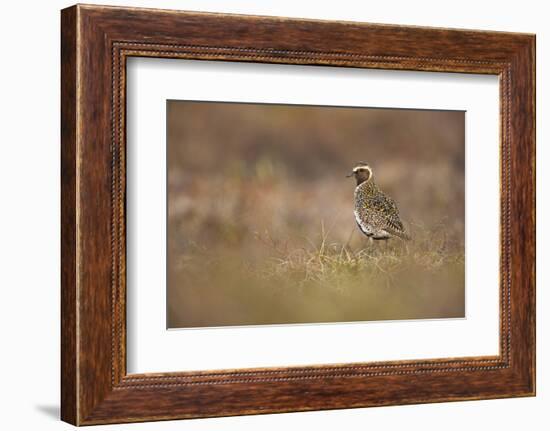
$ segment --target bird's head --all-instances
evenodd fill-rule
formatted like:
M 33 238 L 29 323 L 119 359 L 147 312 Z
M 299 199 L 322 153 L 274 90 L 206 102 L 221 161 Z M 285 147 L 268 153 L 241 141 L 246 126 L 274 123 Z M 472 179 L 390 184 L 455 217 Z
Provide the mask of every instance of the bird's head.
M 370 166 L 363 162 L 359 162 L 353 169 L 351 173 L 346 177 L 355 177 L 357 184 L 358 185 L 366 181 L 372 180 L 373 176 L 373 172 Z

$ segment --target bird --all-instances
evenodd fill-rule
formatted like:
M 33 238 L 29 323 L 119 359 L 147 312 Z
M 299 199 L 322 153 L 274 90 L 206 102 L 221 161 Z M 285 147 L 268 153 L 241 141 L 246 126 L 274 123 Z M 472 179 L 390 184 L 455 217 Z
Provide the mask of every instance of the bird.
M 406 231 L 400 218 L 397 206 L 393 199 L 387 195 L 376 185 L 372 168 L 367 163 L 359 162 L 347 177 L 354 177 L 357 183 L 354 194 L 355 204 L 354 214 L 358 226 L 362 233 L 370 239 L 379 240 L 387 240 L 395 237 L 404 240 L 411 240 L 410 236 Z

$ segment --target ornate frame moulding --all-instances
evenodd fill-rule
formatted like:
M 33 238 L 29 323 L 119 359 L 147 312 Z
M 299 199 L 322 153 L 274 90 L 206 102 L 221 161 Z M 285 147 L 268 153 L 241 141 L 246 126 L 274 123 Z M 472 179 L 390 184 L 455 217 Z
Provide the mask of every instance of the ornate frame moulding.
M 78 5 L 62 10 L 62 398 L 62 419 L 76 425 L 373 406 L 535 395 L 535 36 L 526 34 L 444 29 L 127 8 Z M 238 370 L 141 374 L 126 374 L 126 164 L 126 58 L 141 57 L 338 66 L 343 67 L 492 74 L 500 77 L 501 214 L 500 311 L 500 351 L 498 356 L 456 358 Z

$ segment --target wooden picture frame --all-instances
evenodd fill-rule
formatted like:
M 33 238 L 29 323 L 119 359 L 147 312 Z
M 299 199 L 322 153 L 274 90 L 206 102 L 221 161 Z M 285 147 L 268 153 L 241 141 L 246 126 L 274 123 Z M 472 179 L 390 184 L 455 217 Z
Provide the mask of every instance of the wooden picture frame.
M 405 404 L 527 396 L 535 393 L 535 35 L 414 27 L 110 7 L 77 5 L 63 10 L 61 30 L 62 212 L 62 234 L 61 417 L 65 422 L 81 425 Z M 327 65 L 344 67 L 491 74 L 500 76 L 501 188 L 500 355 L 492 357 L 471 357 L 321 366 L 146 374 L 126 374 L 125 193 L 125 133 L 126 59 L 133 56 L 309 65 Z

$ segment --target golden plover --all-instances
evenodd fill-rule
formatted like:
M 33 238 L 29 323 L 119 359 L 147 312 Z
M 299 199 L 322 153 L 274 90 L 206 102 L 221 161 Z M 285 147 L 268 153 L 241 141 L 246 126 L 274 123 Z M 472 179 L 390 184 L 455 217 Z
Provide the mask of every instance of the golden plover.
M 392 198 L 383 193 L 374 181 L 372 169 L 365 163 L 361 162 L 354 167 L 352 173 L 347 177 L 355 177 L 357 184 L 354 195 L 355 201 L 355 208 L 354 212 L 357 224 L 360 229 L 367 237 L 378 240 L 387 239 L 393 237 L 397 237 L 408 241 L 411 237 L 406 233 L 403 225 L 400 219 L 398 209 Z

